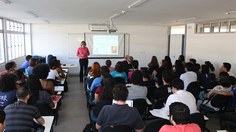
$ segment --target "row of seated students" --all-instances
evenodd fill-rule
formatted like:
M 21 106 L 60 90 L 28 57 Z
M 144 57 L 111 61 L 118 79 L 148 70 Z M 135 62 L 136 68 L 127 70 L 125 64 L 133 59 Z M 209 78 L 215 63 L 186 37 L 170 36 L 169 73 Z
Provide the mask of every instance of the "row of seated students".
M 114 86 L 111 80 L 121 79 L 121 77 L 126 84 L 127 82 L 126 86 L 129 92 L 127 99 L 144 99 L 148 98 L 152 103 L 154 109 L 159 109 L 165 111 L 164 113 L 167 117 L 168 113 L 170 104 L 177 101 L 181 102 L 185 104 L 189 107 L 191 113 L 194 113 L 198 111 L 196 103 L 199 98 L 200 89 L 197 96 L 193 96 L 190 92 L 186 91 L 189 84 L 193 82 L 198 82 L 201 87 L 202 94 L 207 95 L 206 93 L 207 89 L 214 89 L 210 91 L 208 95 L 213 95 L 218 93 L 213 93 L 216 89 L 220 89 L 217 91 L 222 91 L 221 88 L 213 88 L 216 87 L 220 87 L 225 85 L 225 81 L 229 81 L 228 77 L 221 77 L 221 79 L 216 80 L 214 73 L 210 73 L 210 69 L 214 71 L 213 65 L 207 60 L 201 68 L 201 73 L 198 67 L 195 59 L 192 59 L 187 63 L 182 60 L 177 60 L 173 69 L 169 56 L 162 60 L 162 64 L 160 67 L 156 65 L 152 64 L 153 60 L 148 64 L 148 68 L 142 68 L 140 71 L 138 68 L 138 61 L 134 59 L 131 63 L 132 67 L 129 71 L 122 70 L 127 66 L 125 61 L 117 63 L 114 69 L 114 71 L 110 71 L 109 75 L 109 68 L 105 66 L 100 67 L 100 64 L 97 62 L 94 63 L 89 71 L 87 81 L 88 84 L 87 91 L 90 96 L 90 102 L 97 103 L 105 98 L 102 97 L 105 93 L 109 95 L 109 100 L 112 100 L 112 90 Z M 220 70 L 220 74 L 226 74 L 230 71 L 231 65 L 228 63 L 223 63 L 223 64 Z M 173 83 L 171 86 L 170 83 L 173 79 L 177 82 L 175 89 L 173 89 Z M 226 91 L 230 93 L 229 96 L 234 95 L 231 91 L 231 81 L 230 83 L 230 90 Z M 106 70 L 105 74 L 103 73 L 105 68 Z M 179 78 L 184 82 L 178 80 Z M 183 68 L 182 73 L 180 69 L 181 69 Z M 155 59 L 157 57 L 151 57 Z M 162 104 L 167 104 L 165 106 Z M 178 65 L 182 65 L 181 67 Z M 131 76 L 130 78 L 127 76 Z
M 44 124 L 44 120 L 41 115 L 47 116 L 49 115 L 53 115 L 53 110 L 51 109 L 55 107 L 54 101 L 53 103 L 52 98 L 57 93 L 54 90 L 54 86 L 58 72 L 55 70 L 54 65 L 56 61 L 52 60 L 49 64 L 39 63 L 32 68 L 32 73 L 26 76 L 24 72 L 26 68 L 21 68 L 15 71 L 16 63 L 12 61 L 5 64 L 6 71 L 1 72 L 0 79 L 0 109 L 6 112 L 6 126 L 5 131 L 23 131 L 25 132 L 40 128 Z M 39 125 L 35 124 L 33 120 L 34 118 L 38 121 Z M 25 62 L 22 64 L 25 65 Z M 28 118 L 22 118 L 27 117 Z

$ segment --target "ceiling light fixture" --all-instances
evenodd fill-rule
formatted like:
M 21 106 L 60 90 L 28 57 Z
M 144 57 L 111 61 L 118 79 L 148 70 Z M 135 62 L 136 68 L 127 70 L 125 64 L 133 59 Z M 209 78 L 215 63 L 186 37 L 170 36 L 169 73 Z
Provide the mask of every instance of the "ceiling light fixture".
M 40 17 L 39 16 L 31 11 L 29 11 L 25 12 L 36 18 Z
M 6 4 L 11 4 L 12 2 L 8 0 L 0 0 L 0 2 L 2 2 Z
M 195 20 L 197 18 L 194 17 L 192 18 L 188 18 L 176 20 L 176 22 L 179 22 L 191 20 Z
M 123 14 L 119 14 L 117 13 L 115 14 L 110 17 L 109 18 L 109 19 L 113 19 L 120 16 L 121 15 Z
M 50 21 L 45 19 L 43 21 L 47 23 L 50 23 Z
M 136 1 L 127 7 L 130 8 L 134 8 L 141 5 L 142 4 L 147 0 L 138 0 Z
M 224 13 L 227 15 L 236 13 L 236 11 L 230 11 L 228 12 Z

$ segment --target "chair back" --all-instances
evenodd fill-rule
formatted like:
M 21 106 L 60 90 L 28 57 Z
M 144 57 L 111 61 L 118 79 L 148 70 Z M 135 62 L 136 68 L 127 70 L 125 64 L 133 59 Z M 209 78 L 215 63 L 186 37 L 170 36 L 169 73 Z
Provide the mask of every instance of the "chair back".
M 121 77 L 115 77 L 113 78 L 115 82 L 115 84 L 125 84 L 125 80 Z
M 46 116 L 51 116 L 53 112 L 52 113 L 52 109 L 46 104 L 36 103 L 38 104 L 34 104 L 34 106 L 38 108 L 41 114 L 41 115 Z
M 168 121 L 170 120 L 162 119 L 158 119 L 154 121 L 153 121 L 146 125 L 148 126 L 145 127 L 145 131 L 143 132 L 159 132 L 160 128 L 165 125 L 170 125 L 172 124 Z
M 187 87 L 187 92 L 188 90 L 191 94 L 192 93 L 196 100 L 198 100 L 200 92 L 201 91 L 199 82 L 191 82 Z
M 233 98 L 230 96 L 226 96 L 217 94 L 213 96 L 211 100 L 211 105 L 214 107 L 222 109 L 225 107 L 227 107 L 230 100 L 231 99 Z
M 198 125 L 201 129 L 203 132 L 205 128 L 205 124 L 204 115 L 201 113 L 194 113 L 192 114 L 191 114 L 189 118 L 188 123 L 194 123 Z
M 135 107 L 139 112 L 142 118 L 143 117 L 146 115 L 146 112 L 148 105 L 145 99 L 133 99 L 133 107 Z
M 147 98 L 152 102 L 153 102 L 155 95 L 155 89 L 157 89 L 155 85 L 151 86 L 146 86 L 147 88 Z
M 164 102 L 165 104 L 168 97 L 162 97 L 164 98 L 156 99 L 155 99 L 152 105 L 152 108 L 155 109 L 160 109 L 164 107 Z
M 99 114 L 103 107 L 107 105 L 111 105 L 112 103 L 112 101 L 110 100 L 100 100 L 95 106 L 93 110 L 94 113 L 97 118 Z
M 111 125 L 102 129 L 102 132 L 133 132 L 133 129 L 130 127 L 126 125 Z

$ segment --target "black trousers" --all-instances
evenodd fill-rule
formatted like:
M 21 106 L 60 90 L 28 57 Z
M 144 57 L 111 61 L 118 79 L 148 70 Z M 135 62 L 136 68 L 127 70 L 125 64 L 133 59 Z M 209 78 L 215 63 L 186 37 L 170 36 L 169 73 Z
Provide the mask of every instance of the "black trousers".
M 80 81 L 83 81 L 83 76 L 87 74 L 88 63 L 88 59 L 81 59 L 79 60 L 80 66 Z

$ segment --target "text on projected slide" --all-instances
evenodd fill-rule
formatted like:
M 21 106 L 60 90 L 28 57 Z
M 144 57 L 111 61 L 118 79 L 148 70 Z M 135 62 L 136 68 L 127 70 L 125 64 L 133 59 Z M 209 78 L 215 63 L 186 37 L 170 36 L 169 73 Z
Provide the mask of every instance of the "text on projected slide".
M 94 35 L 93 38 L 93 54 L 96 55 L 118 55 L 118 35 Z

